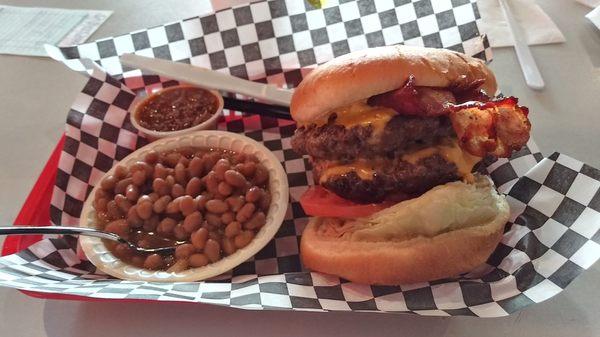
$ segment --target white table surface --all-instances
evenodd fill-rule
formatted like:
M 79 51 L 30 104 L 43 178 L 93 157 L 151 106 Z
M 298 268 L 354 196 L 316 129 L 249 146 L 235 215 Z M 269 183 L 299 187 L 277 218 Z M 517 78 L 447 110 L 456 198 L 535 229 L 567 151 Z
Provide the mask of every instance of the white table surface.
M 256 312 L 199 304 L 137 303 L 55 301 L 30 298 L 13 289 L 0 288 L 0 336 L 114 336 L 127 335 L 162 336 L 168 335 L 183 336 L 201 335 L 212 336 L 305 336 L 335 335 L 352 336 L 376 335 L 472 336 L 600 336 L 600 290 L 600 266 L 597 264 L 573 282 L 564 292 L 543 303 L 532 306 L 510 316 L 496 319 L 422 317 L 404 314 L 344 313 L 321 313 L 270 311 Z M 492 65 L 504 93 L 520 97 L 521 103 L 530 107 L 534 138 L 546 156 L 557 150 L 600 168 L 600 47 L 600 33 L 583 17 L 590 9 L 571 0 L 538 0 L 540 4 L 555 21 L 566 37 L 567 42 L 559 45 L 536 46 L 532 49 L 548 86 L 541 92 L 530 91 L 525 84 L 512 48 L 496 50 Z M 0 163 L 0 225 L 11 224 L 62 132 L 67 111 L 86 79 L 51 59 L 0 55 L 0 155 L 3 159 Z M 1 0 L 0 4 L 114 10 L 114 15 L 93 35 L 92 40 L 124 33 L 204 13 L 211 10 L 210 2 L 199 0 L 186 2 L 171 0 L 133 1 L 102 0 L 73 2 L 65 0 L 34 1 L 26 0 Z

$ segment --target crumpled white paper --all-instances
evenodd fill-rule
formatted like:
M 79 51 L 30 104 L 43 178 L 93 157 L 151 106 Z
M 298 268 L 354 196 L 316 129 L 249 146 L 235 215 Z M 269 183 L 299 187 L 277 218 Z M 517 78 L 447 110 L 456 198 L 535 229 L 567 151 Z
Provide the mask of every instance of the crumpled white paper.
M 530 45 L 556 43 L 560 43 L 565 42 L 565 37 L 549 16 L 532 0 L 507 0 L 508 5 L 510 6 L 517 22 L 525 35 L 525 39 Z M 498 0 L 478 0 L 478 5 L 481 16 L 481 31 L 486 33 L 492 47 L 499 47 L 514 46 L 514 41 L 507 22 L 499 3 Z
M 575 0 L 578 2 L 589 7 L 596 8 L 594 7 L 600 6 L 600 0 Z
M 596 27 L 600 29 L 600 6 L 599 6 L 587 14 L 585 17 L 591 21 Z

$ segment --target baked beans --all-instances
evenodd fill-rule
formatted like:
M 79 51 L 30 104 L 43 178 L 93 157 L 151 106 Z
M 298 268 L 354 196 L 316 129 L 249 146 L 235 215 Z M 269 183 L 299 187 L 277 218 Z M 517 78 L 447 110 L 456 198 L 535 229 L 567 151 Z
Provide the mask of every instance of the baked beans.
M 117 257 L 130 264 L 147 269 L 157 270 L 180 271 L 213 263 L 247 246 L 265 224 L 271 198 L 267 187 L 269 171 L 252 156 L 228 151 L 189 147 L 163 153 L 149 151 L 143 161 L 139 161 L 128 167 L 118 166 L 111 175 L 104 178 L 95 194 L 93 203 L 100 228 L 118 235 L 141 247 L 154 248 L 177 245 L 174 255 L 142 254 L 131 249 L 126 245 L 107 241 L 106 245 Z

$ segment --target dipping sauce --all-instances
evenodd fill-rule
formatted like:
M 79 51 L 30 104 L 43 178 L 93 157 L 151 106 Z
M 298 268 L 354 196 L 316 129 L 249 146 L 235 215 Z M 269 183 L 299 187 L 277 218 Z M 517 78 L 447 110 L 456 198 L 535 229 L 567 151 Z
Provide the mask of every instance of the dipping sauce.
M 147 248 L 157 248 L 177 245 L 174 255 L 141 254 L 120 243 L 105 240 L 105 245 L 121 260 L 141 268 L 176 272 L 213 263 L 247 246 L 265 224 L 271 199 L 268 188 L 269 172 L 254 156 L 216 149 L 186 147 L 173 151 L 161 153 L 150 150 L 143 161 L 138 161 L 129 167 L 118 166 L 111 175 L 104 178 L 95 194 L 93 205 L 96 212 L 99 229 L 115 233 L 140 247 Z
M 217 97 L 209 91 L 204 89 L 190 86 L 178 86 L 164 89 L 150 96 L 137 107 L 137 120 L 140 125 L 146 129 L 163 132 L 183 130 L 197 125 L 204 122 L 217 112 L 219 104 Z

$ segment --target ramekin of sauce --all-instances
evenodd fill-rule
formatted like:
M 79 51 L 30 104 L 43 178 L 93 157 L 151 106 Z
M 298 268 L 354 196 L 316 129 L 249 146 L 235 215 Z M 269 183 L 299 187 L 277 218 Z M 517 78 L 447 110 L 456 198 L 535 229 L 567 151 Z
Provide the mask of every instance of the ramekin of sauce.
M 166 88 L 151 94 L 139 102 L 134 109 L 131 120 L 133 125 L 153 140 L 171 136 L 179 135 L 194 131 L 202 130 L 215 129 L 224 105 L 223 99 L 219 92 L 188 85 L 180 85 Z

